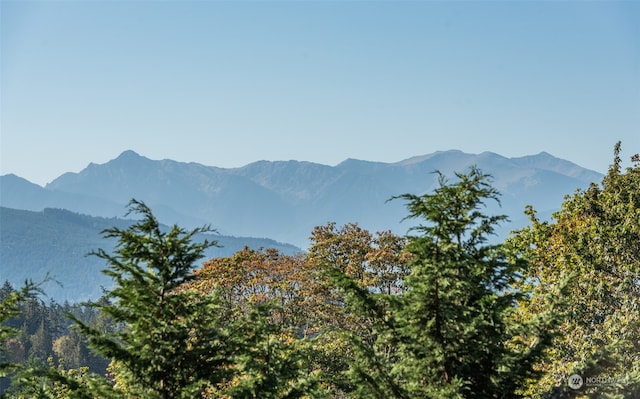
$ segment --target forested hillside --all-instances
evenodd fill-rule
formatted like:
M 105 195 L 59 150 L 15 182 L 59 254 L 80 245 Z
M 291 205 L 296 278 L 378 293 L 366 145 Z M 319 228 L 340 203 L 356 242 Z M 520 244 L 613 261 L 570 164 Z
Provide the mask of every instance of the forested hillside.
M 5 393 L 6 398 L 125 398 L 129 399 L 212 398 L 626 398 L 640 397 L 640 216 L 640 156 L 634 154 L 631 167 L 622 170 L 619 143 L 611 167 L 603 179 L 565 198 L 550 221 L 539 220 L 533 207 L 526 210 L 531 222 L 502 243 L 490 240 L 505 217 L 486 205 L 501 199 L 489 176 L 474 166 L 451 177 L 438 173 L 436 186 L 427 193 L 404 193 L 392 199 L 405 207 L 406 216 L 416 222 L 407 236 L 385 231 L 372 233 L 355 223 L 318 225 L 311 232 L 308 253 L 287 254 L 275 249 L 243 249 L 231 255 L 211 258 L 193 270 L 213 242 L 195 238 L 207 233 L 207 227 L 188 230 L 175 225 L 165 229 L 145 203 L 133 200 L 128 207 L 138 218 L 132 224 L 111 226 L 103 234 L 116 244 L 93 253 L 106 263 L 105 273 L 116 281 L 101 300 L 86 308 L 43 306 L 32 299 L 38 285 L 2 288 L 0 339 L 5 350 L 0 369 L 13 383 Z M 60 309 L 69 310 L 72 329 L 51 320 Z M 80 335 L 95 355 L 84 357 L 75 355 L 84 348 Z M 95 371 L 107 363 L 108 374 Z M 28 313 L 35 308 L 46 318 Z
M 28 278 L 39 280 L 48 275 L 53 279 L 42 287 L 48 297 L 61 303 L 65 301 L 75 303 L 91 299 L 98 299 L 102 294 L 103 287 L 111 287 L 112 280 L 99 272 L 105 267 L 104 261 L 96 257 L 86 255 L 100 247 L 112 249 L 115 241 L 102 239 L 101 231 L 114 226 L 123 228 L 132 224 L 133 220 L 95 217 L 80 214 L 65 210 L 48 208 L 40 212 L 26 211 L 0 207 L 0 282 L 8 281 L 16 287 Z M 231 255 L 245 246 L 253 248 L 272 247 L 289 254 L 299 252 L 299 248 L 272 240 L 260 238 L 223 236 L 215 234 L 219 246 L 208 248 L 205 253 L 206 258 Z M 203 240 L 205 236 L 199 236 L 196 240 Z

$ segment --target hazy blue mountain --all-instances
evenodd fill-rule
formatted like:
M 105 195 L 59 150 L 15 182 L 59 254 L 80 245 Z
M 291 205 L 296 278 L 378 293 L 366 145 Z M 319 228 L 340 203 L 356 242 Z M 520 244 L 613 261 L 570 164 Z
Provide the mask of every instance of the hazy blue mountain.
M 170 160 L 151 160 L 132 151 L 125 151 L 119 157 L 104 164 L 91 164 L 81 172 L 64 174 L 43 188 L 24 181 L 17 185 L 15 176 L 4 176 L 0 179 L 1 205 L 24 209 L 41 210 L 55 201 L 55 206 L 79 212 L 108 217 L 121 216 L 129 199 L 134 198 L 145 201 L 163 223 L 176 223 L 189 227 L 210 224 L 224 234 L 267 237 L 307 248 L 308 237 L 314 226 L 333 221 L 339 224 L 353 221 L 372 231 L 391 229 L 402 235 L 411 226 L 410 222 L 399 223 L 406 213 L 402 201 L 386 202 L 390 197 L 406 193 L 422 194 L 433 189 L 436 181 L 433 171 L 438 170 L 450 177 L 456 171 L 464 172 L 470 165 L 476 165 L 485 172 L 494 176 L 494 185 L 502 192 L 501 209 L 491 205 L 489 211 L 508 214 L 514 222 L 503 230 L 524 225 L 522 213 L 526 204 L 532 204 L 543 216 L 558 208 L 564 195 L 601 180 L 602 175 L 546 153 L 517 158 L 507 158 L 491 152 L 471 154 L 453 150 L 418 156 L 394 163 L 384 163 L 349 159 L 335 166 L 295 161 L 260 161 L 238 168 L 227 169 L 193 163 L 183 163 Z
M 15 175 L 14 174 L 0 176 L 0 206 L 19 209 L 40 211 L 46 208 L 63 208 L 72 209 L 77 212 L 99 216 L 105 216 L 122 215 L 124 209 L 122 203 L 114 202 L 96 196 L 46 189 L 40 186 Z
M 193 163 L 181 163 L 170 160 L 154 161 L 130 151 L 125 151 L 117 158 L 103 165 L 91 164 L 79 173 L 66 173 L 45 186 L 49 190 L 84 195 L 90 195 L 125 205 L 132 198 L 142 200 L 152 207 L 159 219 L 167 223 L 177 223 L 188 226 L 211 224 L 223 233 L 248 235 L 244 233 L 254 232 L 260 236 L 278 224 L 291 222 L 287 203 L 275 193 L 248 179 L 231 173 L 227 170 Z M 255 226 L 254 230 L 247 226 Z
M 90 252 L 102 248 L 110 252 L 113 248 L 114 240 L 105 240 L 100 231 L 111 227 L 126 228 L 133 221 L 116 218 L 93 217 L 64 210 L 47 208 L 43 211 L 37 212 L 0 207 L 0 284 L 7 280 L 15 286 L 20 286 L 28 277 L 38 282 L 48 274 L 60 283 L 50 282 L 43 287 L 48 296 L 59 302 L 66 300 L 73 302 L 98 298 L 101 294 L 101 287 L 110 287 L 111 281 L 100 272 L 106 265 L 103 259 L 86 255 Z M 276 248 L 287 254 L 301 252 L 299 248 L 267 239 L 223 236 L 216 234 L 207 234 L 208 239 L 217 241 L 220 246 L 208 249 L 204 260 L 221 256 L 229 256 L 246 246 L 253 248 Z

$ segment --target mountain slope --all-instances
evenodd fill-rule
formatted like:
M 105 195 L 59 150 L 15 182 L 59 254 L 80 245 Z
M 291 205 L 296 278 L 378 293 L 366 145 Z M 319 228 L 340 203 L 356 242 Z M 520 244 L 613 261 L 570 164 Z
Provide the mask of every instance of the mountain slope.
M 181 163 L 170 160 L 154 161 L 130 151 L 126 151 L 117 158 L 103 165 L 92 164 L 78 173 L 68 173 L 54 180 L 46 186 L 46 190 L 94 196 L 118 203 L 125 204 L 132 198 L 143 200 L 153 208 L 158 218 L 164 222 L 193 226 L 209 223 L 224 233 L 244 235 L 252 234 L 252 229 L 229 228 L 234 225 L 252 225 L 258 233 L 268 231 L 269 227 L 287 218 L 287 203 L 275 193 L 250 180 L 215 167 L 209 167 L 194 163 Z
M 210 224 L 224 234 L 268 237 L 304 247 L 308 245 L 307 239 L 314 226 L 333 221 L 337 223 L 356 222 L 373 231 L 391 229 L 402 235 L 411 225 L 407 222 L 399 224 L 406 213 L 401 201 L 386 202 L 390 197 L 406 193 L 421 194 L 430 191 L 436 183 L 435 169 L 451 177 L 455 171 L 463 172 L 471 165 L 476 165 L 486 173 L 493 175 L 495 187 L 502 192 L 502 207 L 492 206 L 489 210 L 509 215 L 514 222 L 504 230 L 523 224 L 522 213 L 526 204 L 531 204 L 544 214 L 558 207 L 564 195 L 601 179 L 602 175 L 546 153 L 517 158 L 507 158 L 495 153 L 468 154 L 457 150 L 451 150 L 422 155 L 394 163 L 384 163 L 349 159 L 335 166 L 296 161 L 256 162 L 240 168 L 227 169 L 169 160 L 151 160 L 132 151 L 125 151 L 119 157 L 104 164 L 91 164 L 81 172 L 64 174 L 43 188 L 14 185 L 7 204 L 3 192 L 0 205 L 40 211 L 55 198 L 56 207 L 102 216 L 120 216 L 130 198 L 144 200 L 163 223 L 176 223 L 188 227 Z M 5 192 L 5 180 L 16 179 L 2 176 L 0 186 Z M 34 198 L 20 207 L 20 197 Z
M 42 210 L 46 208 L 67 208 L 79 212 L 99 216 L 111 216 L 122 213 L 123 208 L 121 203 L 109 201 L 97 196 L 46 189 L 13 174 L 0 176 L 0 206 L 19 209 L 32 210 Z
M 86 254 L 100 248 L 111 251 L 115 242 L 102 238 L 101 231 L 112 227 L 125 228 L 131 224 L 130 220 L 94 217 L 59 209 L 46 209 L 40 212 L 27 211 L 0 207 L 0 283 L 7 280 L 17 287 L 28 278 L 39 281 L 48 274 L 61 283 L 50 282 L 43 287 L 48 296 L 59 301 L 69 300 L 73 302 L 91 298 L 95 299 L 101 295 L 101 287 L 111 286 L 110 280 L 100 272 L 106 265 L 102 259 Z M 228 256 L 247 246 L 254 248 L 266 247 L 275 248 L 289 254 L 300 252 L 300 248 L 266 239 L 222 236 L 217 234 L 205 236 L 211 240 L 217 240 L 220 247 L 214 247 L 207 250 L 205 259 L 222 256 Z

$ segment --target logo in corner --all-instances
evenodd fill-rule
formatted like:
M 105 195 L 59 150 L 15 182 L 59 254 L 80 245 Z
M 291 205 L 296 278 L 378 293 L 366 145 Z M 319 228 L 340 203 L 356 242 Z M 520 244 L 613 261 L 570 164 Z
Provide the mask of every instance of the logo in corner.
M 576 390 L 581 388 L 583 385 L 583 379 L 580 375 L 576 374 L 573 374 L 568 377 L 568 384 L 569 388 Z

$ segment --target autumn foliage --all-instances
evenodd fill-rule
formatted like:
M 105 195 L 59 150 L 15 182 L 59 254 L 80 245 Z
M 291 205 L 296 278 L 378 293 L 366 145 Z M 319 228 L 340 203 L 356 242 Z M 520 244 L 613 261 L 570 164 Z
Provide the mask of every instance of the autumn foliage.
M 127 229 L 106 229 L 105 236 L 119 240 L 114 253 L 94 252 L 109 263 L 105 272 L 116 284 L 100 301 L 90 306 L 100 317 L 86 318 L 71 314 L 76 328 L 52 340 L 43 332 L 50 318 L 42 317 L 29 338 L 30 346 L 45 353 L 47 346 L 59 358 L 24 360 L 25 346 L 17 328 L 0 325 L 4 354 L 0 364 L 0 377 L 11 376 L 14 385 L 3 395 L 8 398 L 124 398 L 128 399 L 219 398 L 537 398 L 638 397 L 640 391 L 640 156 L 632 157 L 633 166 L 622 171 L 618 143 L 614 161 L 603 181 L 567 197 L 550 220 L 539 220 L 533 208 L 526 208 L 531 224 L 498 243 L 493 232 L 506 216 L 486 214 L 486 203 L 500 198 L 489 177 L 474 167 L 449 179 L 440 173 L 433 193 L 399 195 L 415 224 L 404 237 L 387 231 L 373 233 L 353 222 L 340 226 L 330 222 L 312 229 L 308 252 L 290 255 L 271 249 L 244 248 L 231 256 L 206 260 L 200 267 L 196 262 L 212 242 L 195 241 L 196 234 L 210 231 L 206 228 L 187 231 L 175 226 L 164 230 L 145 203 L 133 200 L 129 210 L 143 217 Z M 32 299 L 33 284 L 20 291 L 1 289 L 0 322 L 17 316 L 19 303 Z M 92 373 L 80 363 L 88 358 L 85 340 L 96 355 L 109 362 L 107 376 Z M 584 376 L 584 385 L 567 385 L 568 377 Z

